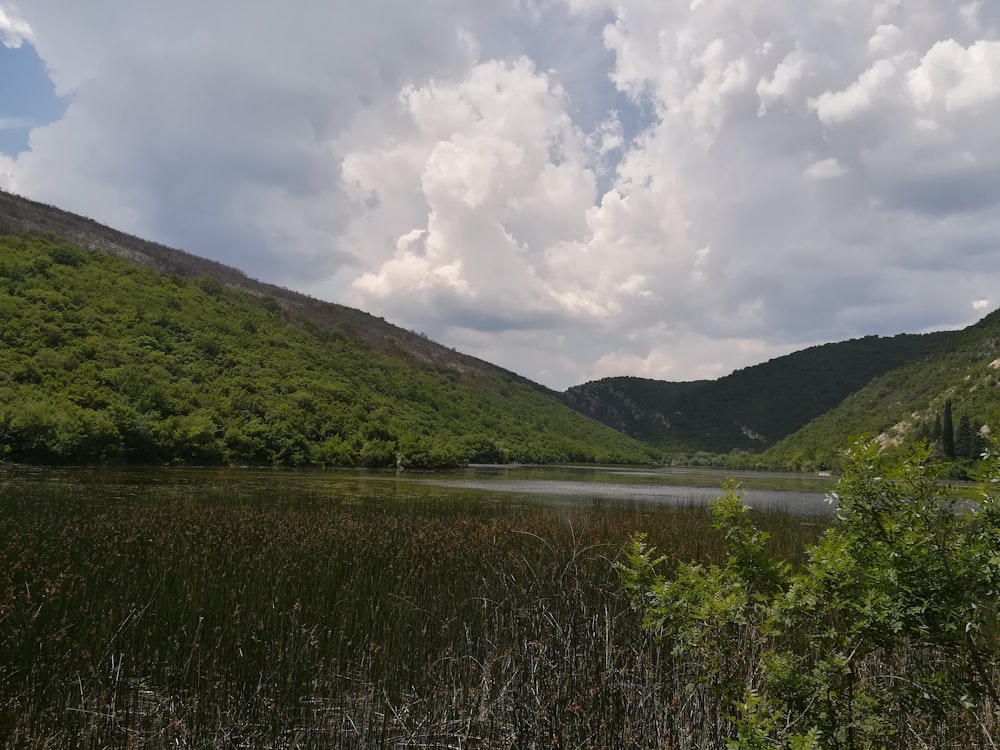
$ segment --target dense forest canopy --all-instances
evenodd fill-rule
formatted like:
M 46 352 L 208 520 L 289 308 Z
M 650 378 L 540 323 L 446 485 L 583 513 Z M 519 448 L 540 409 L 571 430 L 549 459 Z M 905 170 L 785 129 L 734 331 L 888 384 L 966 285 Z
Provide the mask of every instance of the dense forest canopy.
M 275 299 L 233 289 L 210 277 L 191 279 L 164 274 L 105 253 L 85 251 L 63 240 L 24 235 L 0 237 L 0 449 L 9 460 L 46 463 L 102 462 L 423 467 L 457 465 L 472 461 L 577 461 L 632 462 L 648 460 L 649 454 L 639 443 L 578 414 L 516 378 L 492 372 L 393 357 L 356 338 L 294 316 Z

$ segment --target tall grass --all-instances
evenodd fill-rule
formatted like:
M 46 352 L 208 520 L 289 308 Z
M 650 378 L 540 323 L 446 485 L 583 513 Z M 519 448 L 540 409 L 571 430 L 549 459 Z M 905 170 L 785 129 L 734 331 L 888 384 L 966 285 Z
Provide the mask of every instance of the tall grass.
M 683 702 L 684 670 L 642 632 L 611 568 L 624 540 L 639 529 L 673 559 L 716 559 L 721 551 L 704 508 L 661 509 L 628 503 L 569 509 L 504 498 L 487 503 L 466 493 L 374 483 L 167 482 L 127 483 L 71 473 L 52 480 L 10 480 L 0 492 L 0 744 L 9 748 L 254 747 L 310 748 L 487 747 L 639 748 L 688 746 L 701 708 Z M 780 513 L 761 517 L 785 556 L 793 559 L 821 528 Z

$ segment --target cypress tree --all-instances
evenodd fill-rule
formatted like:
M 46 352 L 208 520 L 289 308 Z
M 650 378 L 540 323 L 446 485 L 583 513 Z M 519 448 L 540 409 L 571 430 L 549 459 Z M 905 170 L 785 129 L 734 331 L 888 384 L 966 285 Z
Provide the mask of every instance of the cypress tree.
M 946 459 L 955 459 L 955 446 L 952 407 L 950 399 L 945 402 L 942 424 L 942 430 L 941 439 L 942 451 Z
M 975 446 L 970 418 L 964 414 L 960 419 L 956 433 L 954 446 L 956 457 L 966 459 L 970 459 L 975 457 Z

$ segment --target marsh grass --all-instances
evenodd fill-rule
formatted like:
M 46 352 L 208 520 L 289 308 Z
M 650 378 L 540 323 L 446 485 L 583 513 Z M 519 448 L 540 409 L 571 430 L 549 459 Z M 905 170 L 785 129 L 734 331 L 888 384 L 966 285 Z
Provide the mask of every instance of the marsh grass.
M 711 560 L 722 551 L 704 508 L 661 508 L 624 502 L 593 508 L 554 507 L 506 497 L 486 502 L 466 492 L 349 482 L 295 486 L 277 482 L 130 482 L 70 474 L 8 481 L 0 493 L 0 745 L 11 748 L 217 748 L 571 747 L 575 748 L 684 747 L 703 711 L 683 699 L 685 671 L 643 633 L 612 568 L 625 539 L 640 529 L 672 560 Z M 759 516 L 783 556 L 793 560 L 823 526 L 775 512 Z

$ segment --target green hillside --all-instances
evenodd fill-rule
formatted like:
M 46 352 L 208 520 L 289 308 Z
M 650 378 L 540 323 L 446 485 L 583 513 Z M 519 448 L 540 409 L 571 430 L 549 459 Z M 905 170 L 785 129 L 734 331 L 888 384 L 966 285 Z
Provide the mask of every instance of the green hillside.
M 727 452 L 735 449 L 760 452 L 836 406 L 877 377 L 907 363 L 925 358 L 956 338 L 956 331 L 919 335 L 903 334 L 892 337 L 868 337 L 813 347 L 740 370 L 718 380 L 681 383 L 629 377 L 603 379 L 569 389 L 564 397 L 575 409 L 663 450 Z
M 359 312 L 288 293 L 262 294 L 264 286 L 239 275 L 219 278 L 168 274 L 102 252 L 88 251 L 66 240 L 23 235 L 0 237 L 0 451 L 9 460 L 34 463 L 165 462 L 289 465 L 440 466 L 476 461 L 643 461 L 649 454 L 639 443 L 575 412 L 522 379 Z M 176 270 L 189 275 L 197 257 L 156 255 L 157 260 L 182 258 Z M 45 209 L 77 230 L 76 217 Z M 39 210 L 36 203 L 7 201 L 16 209 Z M 79 233 L 92 246 L 101 244 L 103 235 Z M 24 229 L 23 219 L 11 213 L 6 225 Z M 351 325 L 367 334 L 352 336 Z
M 763 457 L 770 463 L 809 468 L 817 466 L 838 465 L 840 452 L 851 436 L 863 434 L 878 436 L 884 445 L 891 446 L 933 437 L 935 421 L 942 415 L 945 401 L 951 401 L 956 426 L 963 416 L 968 417 L 976 434 L 986 425 L 997 426 L 1000 410 L 1000 311 L 995 311 L 971 327 L 955 333 L 952 339 L 931 356 L 908 364 L 879 377 L 849 397 L 838 407 L 820 416 L 767 451 Z

